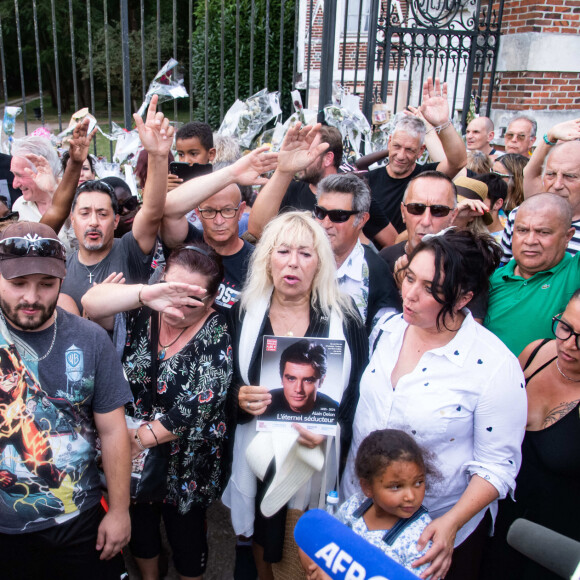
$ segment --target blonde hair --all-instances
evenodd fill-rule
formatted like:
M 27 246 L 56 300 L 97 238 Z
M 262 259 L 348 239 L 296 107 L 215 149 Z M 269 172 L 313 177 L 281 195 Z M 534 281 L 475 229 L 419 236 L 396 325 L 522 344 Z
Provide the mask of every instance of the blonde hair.
M 241 311 L 246 310 L 253 301 L 258 299 L 269 300 L 274 289 L 270 263 L 273 250 L 281 245 L 293 247 L 311 245 L 318 258 L 317 270 L 312 283 L 310 302 L 312 306 L 320 310 L 322 314 L 329 316 L 332 310 L 342 319 L 346 313 L 356 316 L 357 312 L 351 299 L 340 292 L 336 275 L 336 262 L 330 243 L 323 229 L 308 212 L 292 211 L 281 214 L 267 224 L 251 258 L 245 286 L 241 298 Z

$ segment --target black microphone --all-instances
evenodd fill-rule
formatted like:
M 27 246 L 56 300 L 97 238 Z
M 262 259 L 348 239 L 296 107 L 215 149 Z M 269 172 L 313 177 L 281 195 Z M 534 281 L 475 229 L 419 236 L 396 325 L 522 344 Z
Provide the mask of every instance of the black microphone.
M 580 580 L 580 542 L 574 540 L 531 521 L 520 518 L 514 521 L 507 534 L 507 541 L 510 546 L 557 575 L 568 580 Z

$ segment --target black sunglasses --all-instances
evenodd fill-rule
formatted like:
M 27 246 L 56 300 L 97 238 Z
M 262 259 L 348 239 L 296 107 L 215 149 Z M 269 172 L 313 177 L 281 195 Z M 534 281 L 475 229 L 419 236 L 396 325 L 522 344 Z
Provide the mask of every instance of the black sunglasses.
M 120 213 L 125 212 L 130 212 L 136 209 L 139 205 L 139 200 L 136 196 L 132 196 L 124 202 L 119 204 L 118 209 Z
M 422 215 L 429 207 L 432 217 L 445 217 L 454 209 L 444 205 L 428 205 L 420 203 L 403 203 L 409 213 L 413 215 Z
M 28 256 L 32 250 L 34 256 L 47 257 L 57 258 L 62 260 L 66 260 L 66 251 L 63 244 L 57 240 L 49 238 L 37 238 L 11 237 L 0 240 L 0 256 L 15 258 Z
M 576 348 L 580 350 L 580 333 L 575 332 L 567 323 L 561 320 L 558 315 L 552 318 L 552 331 L 556 338 L 563 341 L 568 340 L 571 336 L 575 336 L 575 342 Z
M 343 223 L 347 221 L 353 215 L 360 213 L 359 211 L 351 210 L 328 210 L 325 208 L 315 204 L 313 211 L 313 216 L 317 219 L 321 221 L 325 219 L 328 215 L 329 220 L 334 223 Z

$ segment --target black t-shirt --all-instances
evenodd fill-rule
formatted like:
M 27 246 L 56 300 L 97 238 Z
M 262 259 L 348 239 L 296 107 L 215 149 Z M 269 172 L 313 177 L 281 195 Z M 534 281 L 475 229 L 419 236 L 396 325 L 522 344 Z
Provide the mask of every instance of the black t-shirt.
M 220 285 L 217 297 L 215 303 L 217 310 L 227 315 L 228 312 L 239 299 L 245 280 L 250 258 L 255 247 L 244 240 L 241 250 L 232 255 L 222 256 L 222 261 L 224 268 L 224 278 Z M 187 237 L 184 243 L 198 242 L 203 240 L 203 232 L 191 224 L 189 224 Z
M 394 266 L 396 262 L 399 258 L 405 254 L 405 249 L 406 241 L 403 241 L 383 249 L 379 252 L 379 256 L 386 262 L 389 268 L 392 273 L 394 272 Z
M 370 187 L 373 200 L 377 203 L 387 217 L 400 234 L 405 228 L 400 209 L 400 204 L 403 198 L 405 190 L 410 180 L 421 173 L 437 169 L 438 163 L 429 163 L 422 165 L 417 164 L 411 174 L 404 178 L 392 178 L 387 172 L 385 167 L 380 167 L 367 173 L 367 179 Z
M 290 184 L 282 201 L 280 207 L 280 212 L 287 211 L 294 209 L 312 211 L 316 203 L 316 196 L 311 190 L 308 183 L 298 180 L 293 180 Z M 363 233 L 371 240 L 383 229 L 388 226 L 390 222 L 379 204 L 371 198 L 371 204 L 369 212 L 370 217 L 363 229 Z

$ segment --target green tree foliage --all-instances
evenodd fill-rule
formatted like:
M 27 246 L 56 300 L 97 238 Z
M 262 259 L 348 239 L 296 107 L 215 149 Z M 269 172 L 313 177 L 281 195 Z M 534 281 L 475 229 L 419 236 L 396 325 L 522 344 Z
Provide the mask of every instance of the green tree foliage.
M 144 50 L 145 63 L 142 62 L 141 39 L 141 30 L 133 30 L 129 31 L 130 78 L 133 107 L 135 111 L 140 105 L 143 97 L 142 78 L 142 70 L 145 69 L 146 88 L 158 71 L 157 52 L 157 27 L 155 21 L 146 25 L 145 41 Z M 121 38 L 121 22 L 114 22 L 108 29 L 109 61 L 109 77 L 111 86 L 118 94 L 120 99 L 122 94 L 123 78 L 122 61 L 120 57 L 122 53 Z M 92 63 L 95 83 L 101 87 L 107 87 L 106 50 L 98 50 L 93 52 Z M 161 25 L 159 34 L 161 54 L 166 55 L 172 54 L 172 28 L 171 23 Z M 96 47 L 105 47 L 105 28 L 98 28 L 94 33 L 93 42 Z M 79 59 L 80 70 L 84 78 L 89 78 L 90 70 L 88 54 Z M 166 60 L 161 60 L 163 65 Z M 151 39 L 156 39 L 152 43 Z
M 208 121 L 214 130 L 221 124 L 220 97 L 223 90 L 224 100 L 224 114 L 235 100 L 236 26 L 236 0 L 231 0 L 208 0 L 207 5 L 209 16 L 208 37 L 206 42 L 205 33 L 206 2 L 197 3 L 195 11 L 196 26 L 192 42 L 192 61 L 194 117 L 199 120 L 205 120 L 205 64 L 206 52 L 208 57 Z M 238 99 L 244 100 L 261 89 L 267 88 L 271 91 L 279 90 L 280 32 L 281 0 L 239 0 L 239 50 Z M 284 5 L 284 32 L 282 56 L 283 71 L 282 78 L 282 105 L 285 117 L 289 115 L 291 110 L 292 71 L 294 47 L 295 0 L 285 0 Z M 267 4 L 269 5 L 268 68 L 268 86 L 265 85 L 265 72 L 266 18 Z M 252 23 L 252 3 L 254 7 L 253 31 L 254 37 L 252 89 L 250 93 L 250 70 Z M 224 43 L 222 43 L 221 21 L 223 17 L 225 25 Z M 224 73 L 222 77 L 221 70 L 222 49 L 223 47 Z

